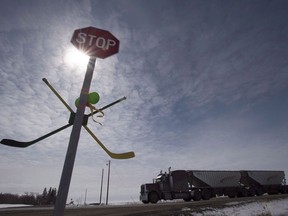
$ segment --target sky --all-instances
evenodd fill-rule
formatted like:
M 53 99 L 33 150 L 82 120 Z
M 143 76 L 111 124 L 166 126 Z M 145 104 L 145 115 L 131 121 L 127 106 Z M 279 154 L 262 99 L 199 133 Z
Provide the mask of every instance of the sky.
M 109 202 L 138 202 L 141 184 L 151 182 L 161 170 L 167 171 L 168 167 L 186 170 L 283 170 L 288 177 L 288 132 L 288 2 L 284 0 L 239 0 L 184 0 L 180 1 L 174 0 L 108 0 L 81 1 L 73 0 L 1 0 L 0 13 L 0 139 L 11 139 L 19 141 L 33 140 L 66 124 L 69 119 L 69 112 L 41 79 L 45 77 L 75 111 L 74 100 L 79 97 L 86 70 L 88 58 L 81 62 L 79 57 L 73 60 L 69 57 L 77 50 L 70 42 L 74 30 L 91 26 L 110 31 L 120 42 L 119 53 L 104 59 L 97 59 L 90 90 L 100 93 L 100 101 L 95 105 L 98 109 L 126 95 L 126 100 L 105 110 L 102 126 L 90 120 L 87 125 L 109 150 L 116 153 L 134 151 L 136 155 L 132 160 L 112 160 L 83 128 L 81 132 L 68 198 L 79 202 L 84 200 L 85 190 L 87 202 L 99 202 L 101 173 L 104 168 L 103 202 L 106 198 L 108 168 L 107 163 L 111 159 L 111 168 Z M 58 188 L 72 126 L 27 148 L 18 148 L 0 145 L 0 193 L 42 192 L 45 186 Z

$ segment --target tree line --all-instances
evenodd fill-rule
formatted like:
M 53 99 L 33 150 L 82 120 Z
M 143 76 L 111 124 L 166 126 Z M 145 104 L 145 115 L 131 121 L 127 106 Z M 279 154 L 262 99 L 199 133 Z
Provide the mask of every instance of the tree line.
M 18 204 L 37 205 L 48 205 L 55 204 L 56 200 L 57 193 L 56 188 L 54 188 L 50 187 L 48 191 L 45 187 L 42 193 L 43 194 L 31 193 L 26 192 L 22 195 L 6 193 L 0 193 L 0 204 Z

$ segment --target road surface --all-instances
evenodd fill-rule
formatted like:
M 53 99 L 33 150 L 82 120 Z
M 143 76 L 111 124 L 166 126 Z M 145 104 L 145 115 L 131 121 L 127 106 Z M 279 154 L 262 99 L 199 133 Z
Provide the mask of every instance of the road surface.
M 218 208 L 225 207 L 225 204 L 231 202 L 240 202 L 263 201 L 279 199 L 288 198 L 287 194 L 283 195 L 275 195 L 256 197 L 234 198 L 235 199 L 225 198 L 215 198 L 207 201 L 187 202 L 182 201 L 176 202 L 161 202 L 157 204 L 142 204 L 120 205 L 96 206 L 70 207 L 65 208 L 65 216 L 108 216 L 180 216 L 191 215 L 191 211 L 201 211 L 201 208 L 208 207 L 214 208 Z M 14 208 L 0 209 L 0 215 L 3 216 L 52 216 L 53 211 L 53 207 L 23 207 L 19 208 Z M 189 209 L 189 211 L 185 212 L 184 209 Z

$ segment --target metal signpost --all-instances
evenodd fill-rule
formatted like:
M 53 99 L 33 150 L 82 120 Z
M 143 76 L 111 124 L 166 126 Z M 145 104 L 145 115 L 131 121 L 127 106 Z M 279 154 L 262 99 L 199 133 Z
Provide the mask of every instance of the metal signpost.
M 113 36 L 110 32 L 92 27 L 89 27 L 81 29 L 75 30 L 72 38 L 71 43 L 77 48 L 85 53 L 90 56 L 90 57 L 81 91 L 80 98 L 79 106 L 77 108 L 76 114 L 72 130 L 68 147 L 64 164 L 61 178 L 56 201 L 54 212 L 54 216 L 63 216 L 69 189 L 76 153 L 79 139 L 87 101 L 87 95 L 89 94 L 90 86 L 96 61 L 96 57 L 102 58 L 102 59 L 117 53 L 119 49 L 119 40 Z

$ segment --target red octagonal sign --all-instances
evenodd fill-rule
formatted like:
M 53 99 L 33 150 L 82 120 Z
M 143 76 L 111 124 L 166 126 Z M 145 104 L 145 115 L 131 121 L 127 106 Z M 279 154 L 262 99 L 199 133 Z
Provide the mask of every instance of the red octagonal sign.
M 119 40 L 108 31 L 100 29 L 93 27 L 87 27 L 85 28 L 75 30 L 72 37 L 71 42 L 76 48 L 90 56 L 95 57 L 101 58 L 103 59 L 119 52 L 119 44 L 120 44 Z

